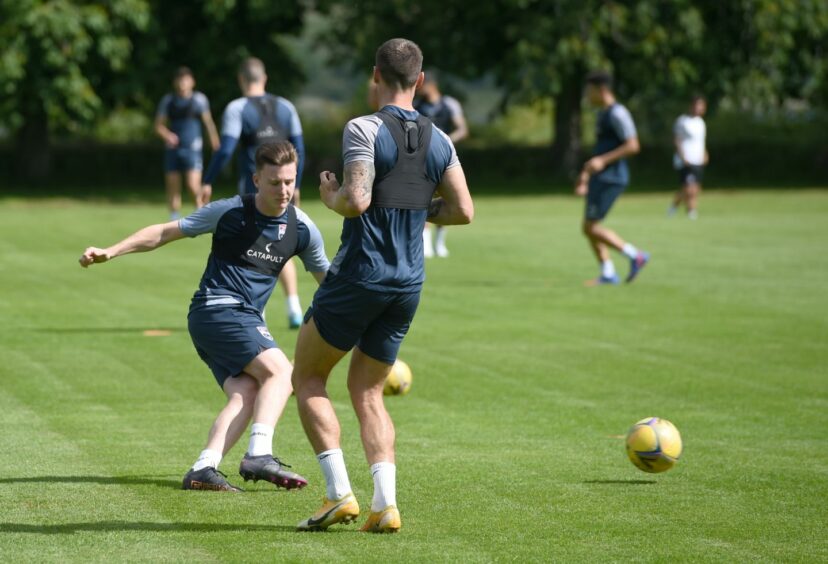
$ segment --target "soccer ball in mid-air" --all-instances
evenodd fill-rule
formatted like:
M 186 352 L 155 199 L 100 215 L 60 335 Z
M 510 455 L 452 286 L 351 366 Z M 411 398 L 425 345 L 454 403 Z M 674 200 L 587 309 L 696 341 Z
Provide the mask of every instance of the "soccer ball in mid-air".
M 408 365 L 404 362 L 398 359 L 393 366 L 385 382 L 383 391 L 384 395 L 406 395 L 410 390 L 412 382 L 412 374 Z
M 626 436 L 626 450 L 629 458 L 634 465 L 645 472 L 656 473 L 667 471 L 675 465 L 682 453 L 682 440 L 678 429 L 668 420 L 656 417 L 649 417 L 639 421 L 631 427 Z

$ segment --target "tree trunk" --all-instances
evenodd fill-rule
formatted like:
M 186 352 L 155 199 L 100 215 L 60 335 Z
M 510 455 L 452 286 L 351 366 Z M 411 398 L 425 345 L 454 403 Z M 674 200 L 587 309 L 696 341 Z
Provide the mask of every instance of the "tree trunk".
M 19 179 L 25 182 L 41 182 L 48 178 L 51 171 L 52 159 L 49 136 L 48 117 L 42 107 L 38 103 L 38 107 L 24 116 L 24 124 L 18 131 L 16 137 L 16 159 L 17 175 Z
M 569 176 L 574 177 L 580 168 L 581 148 L 581 76 L 572 76 L 566 80 L 562 89 L 554 98 L 554 137 L 551 149 L 554 166 L 557 170 L 565 172 Z

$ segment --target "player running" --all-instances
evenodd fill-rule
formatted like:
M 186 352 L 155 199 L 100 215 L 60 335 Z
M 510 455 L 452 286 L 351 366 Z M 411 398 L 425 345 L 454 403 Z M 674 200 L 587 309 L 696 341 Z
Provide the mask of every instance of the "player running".
M 700 193 L 704 170 L 709 160 L 709 155 L 706 148 L 706 125 L 704 119 L 707 104 L 703 96 L 696 96 L 692 98 L 688 113 L 681 115 L 676 121 L 674 127 L 674 143 L 676 151 L 673 159 L 674 167 L 679 173 L 681 187 L 676 194 L 672 204 L 668 210 L 668 215 L 673 216 L 683 202 L 686 206 L 688 218 L 695 221 L 698 217 L 698 198 Z
M 176 72 L 173 79 L 173 93 L 166 94 L 160 102 L 156 114 L 154 127 L 156 132 L 165 143 L 164 160 L 165 182 L 167 198 L 171 219 L 180 218 L 182 174 L 197 209 L 207 202 L 202 200 L 201 192 L 202 148 L 203 142 L 200 120 L 205 125 L 214 152 L 219 146 L 219 137 L 209 109 L 209 101 L 203 93 L 194 90 L 195 80 L 192 71 L 186 67 L 180 67 Z
M 438 225 L 467 224 L 473 219 L 473 205 L 462 169 L 450 138 L 412 108 L 415 89 L 423 83 L 422 54 L 416 43 L 403 39 L 391 39 L 377 49 L 373 79 L 377 86 L 379 112 L 351 120 L 343 134 L 344 183 L 340 186 L 333 172 L 321 172 L 320 194 L 325 205 L 343 217 L 342 244 L 328 274 L 315 295 L 297 340 L 293 382 L 302 423 L 319 461 L 327 486 L 323 508 L 297 525 L 299 530 L 322 530 L 334 524 L 353 522 L 361 511 L 350 484 L 340 444 L 340 427 L 325 386 L 332 368 L 353 348 L 347 384 L 360 425 L 362 442 L 375 486 L 370 516 L 361 530 L 372 532 L 395 532 L 402 526 L 396 500 L 395 431 L 383 401 L 383 386 L 418 306 L 424 275 L 422 232 L 427 219 Z
M 453 97 L 442 94 L 433 72 L 426 73 L 424 82 L 418 90 L 419 99 L 415 105 L 415 109 L 422 115 L 427 117 L 442 131 L 448 135 L 451 141 L 455 144 L 468 137 L 469 131 L 460 102 Z M 440 225 L 436 226 L 434 244 L 432 244 L 432 233 L 427 223 L 423 233 L 424 245 L 424 256 L 429 259 L 435 255 L 442 258 L 448 257 L 449 253 L 446 244 L 446 227 Z
M 267 78 L 263 62 L 256 58 L 247 58 L 241 64 L 238 71 L 238 82 L 243 96 L 230 102 L 224 111 L 222 119 L 222 131 L 220 148 L 212 157 L 204 177 L 203 191 L 208 202 L 212 191 L 212 185 L 218 174 L 230 160 L 237 144 L 242 143 L 237 162 L 239 171 L 238 190 L 240 195 L 255 193 L 256 189 L 252 179 L 255 169 L 254 157 L 257 147 L 265 142 L 287 140 L 295 147 L 298 155 L 298 169 L 293 204 L 300 206 L 300 188 L 305 151 L 301 124 L 294 105 L 284 98 L 267 93 L 265 89 Z M 280 279 L 285 294 L 289 328 L 296 329 L 302 324 L 302 310 L 298 294 L 296 268 L 290 261 L 284 265 Z
M 635 125 L 627 108 L 617 102 L 612 89 L 612 78 L 607 72 L 595 71 L 586 76 L 586 97 L 590 103 L 598 108 L 596 141 L 592 158 L 585 163 L 575 189 L 576 194 L 586 194 L 586 208 L 582 229 L 601 265 L 601 271 L 598 278 L 588 281 L 586 285 L 618 284 L 620 281 L 608 251 L 609 246 L 624 254 L 630 261 L 630 269 L 625 282 L 632 282 L 649 260 L 649 254 L 641 251 L 602 224 L 615 201 L 623 193 L 629 182 L 629 171 L 626 158 L 639 152 L 640 148 Z
M 294 191 L 298 156 L 291 143 L 284 141 L 260 145 L 255 154 L 256 172 L 252 178 L 258 192 L 216 201 L 178 221 L 149 226 L 107 249 L 88 247 L 79 260 L 83 268 L 129 253 L 150 251 L 177 239 L 212 233 L 212 249 L 198 289 L 192 299 L 188 319 L 189 331 L 197 353 L 208 366 L 227 397 L 227 402 L 210 429 L 206 446 L 183 480 L 183 489 L 237 491 L 217 469 L 222 458 L 236 443 L 252 418 L 249 446 L 238 471 L 245 480 L 266 480 L 287 489 L 304 487 L 308 482 L 273 455 L 272 445 L 275 426 L 291 393 L 291 364 L 273 340 L 262 315 L 282 267 L 291 256 L 298 255 L 317 281 L 322 281 L 329 266 L 320 232 L 310 219 L 290 203 Z

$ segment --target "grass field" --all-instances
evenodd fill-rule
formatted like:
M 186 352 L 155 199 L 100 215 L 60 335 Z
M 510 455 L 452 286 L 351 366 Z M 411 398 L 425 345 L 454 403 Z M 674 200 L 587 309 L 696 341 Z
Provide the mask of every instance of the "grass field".
M 828 259 L 828 191 L 706 193 L 699 222 L 665 218 L 666 195 L 624 196 L 609 224 L 654 255 L 652 263 L 633 286 L 586 289 L 580 283 L 597 272 L 578 230 L 581 202 L 566 197 L 481 198 L 474 225 L 450 231 L 451 259 L 431 261 L 420 311 L 401 353 L 415 373 L 412 394 L 387 401 L 398 429 L 399 500 L 404 530 L 395 537 L 368 536 L 344 526 L 325 534 L 295 534 L 294 525 L 315 510 L 325 489 L 291 401 L 276 433 L 276 452 L 312 481 L 306 490 L 289 493 L 258 484 L 242 495 L 180 491 L 180 479 L 198 453 L 223 397 L 194 351 L 186 331 L 186 311 L 209 250 L 209 238 L 182 241 L 148 255 L 135 255 L 83 271 L 75 261 L 87 244 L 108 245 L 137 228 L 166 217 L 162 206 L 89 203 L 67 200 L 0 200 L 0 427 L 3 433 L 0 472 L 0 561 L 522 561 L 828 561 Z M 652 415 L 670 418 L 684 434 L 685 452 L 677 468 L 661 476 L 641 473 L 627 461 L 620 436 L 639 418 Z M 354 488 L 365 509 L 370 503 L 371 483 L 346 394 L 342 368 L 332 378 L 332 394 L 343 424 L 344 447 Z M 296 334 L 284 329 L 282 298 L 277 293 L 268 312 L 271 330 L 291 356 Z M 314 201 L 305 207 L 326 235 L 329 255 L 335 253 L 339 221 Z M 246 438 L 226 458 L 221 467 L 238 483 L 237 467 Z M 310 277 L 301 278 L 305 306 L 313 290 Z M 169 337 L 145 337 L 145 329 L 168 329 Z

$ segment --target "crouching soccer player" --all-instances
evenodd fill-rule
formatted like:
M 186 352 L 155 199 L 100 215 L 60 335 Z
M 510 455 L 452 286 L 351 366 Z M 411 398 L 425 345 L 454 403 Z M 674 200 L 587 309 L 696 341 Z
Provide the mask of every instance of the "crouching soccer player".
M 249 446 L 238 471 L 245 481 L 263 479 L 285 488 L 300 488 L 308 484 L 304 477 L 285 469 L 286 465 L 273 455 L 272 445 L 275 426 L 292 391 L 291 379 L 292 365 L 274 341 L 263 319 L 262 313 L 286 261 L 297 254 L 318 282 L 323 279 L 329 266 L 320 232 L 309 218 L 290 203 L 294 191 L 298 157 L 294 147 L 287 141 L 265 143 L 256 150 L 254 182 L 258 193 L 216 201 L 178 221 L 148 226 L 109 248 L 88 247 L 78 261 L 84 267 L 130 253 L 150 251 L 172 241 L 212 232 L 212 248 L 200 285 L 192 300 L 188 317 L 189 331 L 197 352 L 211 370 L 228 399 L 210 430 L 206 446 L 183 480 L 183 489 L 242 491 L 229 483 L 217 469 L 222 458 L 236 443 L 253 418 Z

